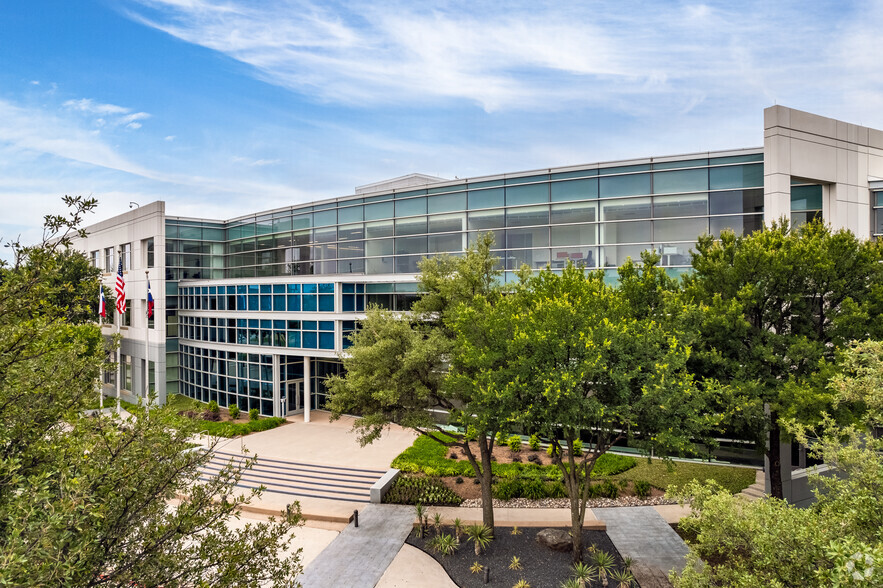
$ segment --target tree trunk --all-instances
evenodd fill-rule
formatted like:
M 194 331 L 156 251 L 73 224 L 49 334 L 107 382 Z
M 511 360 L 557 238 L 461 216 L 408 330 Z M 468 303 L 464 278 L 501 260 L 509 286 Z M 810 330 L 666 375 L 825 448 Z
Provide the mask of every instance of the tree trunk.
M 583 548 L 582 543 L 582 518 L 580 515 L 581 508 L 580 507 L 581 498 L 579 490 L 579 484 L 577 479 L 577 485 L 576 492 L 570 497 L 571 505 L 571 533 L 573 549 L 572 552 L 572 559 L 575 564 L 581 561 Z
M 767 453 L 770 471 L 769 470 L 770 482 L 770 493 L 772 497 L 783 499 L 783 486 L 781 470 L 781 430 L 778 421 L 778 413 L 771 410 L 770 416 L 769 447 Z
M 493 478 L 491 457 L 492 449 L 489 445 L 488 439 L 485 437 L 479 439 L 479 446 L 482 470 L 481 475 L 482 506 L 483 524 L 493 531 L 494 528 L 494 516 L 493 505 L 492 482 Z

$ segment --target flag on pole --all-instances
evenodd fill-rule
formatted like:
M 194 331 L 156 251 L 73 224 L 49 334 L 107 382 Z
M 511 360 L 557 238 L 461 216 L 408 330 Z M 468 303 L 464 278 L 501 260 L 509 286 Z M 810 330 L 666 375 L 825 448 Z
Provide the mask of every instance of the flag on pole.
M 149 279 L 147 282 L 147 318 L 149 319 L 153 318 L 154 310 L 154 300 L 151 292 Z
M 100 292 L 99 305 L 98 310 L 99 316 L 103 318 L 106 317 L 106 302 L 105 297 L 103 291 L 103 283 L 100 287 Z
M 116 309 L 121 314 L 125 313 L 126 309 L 126 304 L 125 283 L 123 275 L 122 260 L 121 258 L 118 266 L 118 270 L 115 283 L 115 291 L 117 296 L 116 301 Z

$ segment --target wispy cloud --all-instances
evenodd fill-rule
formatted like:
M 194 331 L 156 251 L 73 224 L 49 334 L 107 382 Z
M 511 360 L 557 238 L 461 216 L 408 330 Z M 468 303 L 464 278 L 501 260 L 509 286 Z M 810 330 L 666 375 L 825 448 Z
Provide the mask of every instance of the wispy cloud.
M 75 100 L 69 100 L 63 103 L 63 107 L 75 112 L 95 115 L 93 122 L 98 128 L 106 125 L 119 126 L 134 130 L 140 129 L 142 125 L 139 121 L 149 118 L 149 114 L 145 112 L 134 112 L 129 108 L 112 104 L 99 103 L 87 98 Z
M 770 3 L 758 0 L 736 5 L 722 2 L 594 3 L 507 3 L 504 11 L 497 3 L 444 2 L 432 7 L 412 2 L 311 2 L 307 0 L 275 0 L 256 4 L 238 0 L 138 0 L 142 8 L 131 11 L 131 17 L 183 40 L 216 50 L 251 66 L 259 78 L 321 100 L 364 106 L 382 104 L 425 105 L 425 101 L 468 100 L 487 110 L 514 109 L 564 110 L 596 106 L 638 113 L 655 108 L 687 113 L 705 101 L 753 101 L 790 97 L 817 73 L 827 76 L 826 87 L 836 86 L 844 72 L 831 65 L 842 44 L 868 44 L 862 52 L 870 62 L 880 18 L 853 18 L 848 6 L 828 6 L 826 15 L 802 3 Z M 880 72 L 880 63 L 874 62 L 871 69 Z

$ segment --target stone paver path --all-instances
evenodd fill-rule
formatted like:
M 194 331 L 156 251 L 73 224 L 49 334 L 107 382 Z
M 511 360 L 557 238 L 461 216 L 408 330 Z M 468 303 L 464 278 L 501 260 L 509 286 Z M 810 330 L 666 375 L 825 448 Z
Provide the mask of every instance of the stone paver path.
M 299 579 L 304 588 L 346 587 L 351 588 L 374 588 L 401 548 L 412 529 L 414 520 L 414 508 L 409 506 L 370 504 L 360 511 L 358 529 L 350 523 L 308 567 Z
M 656 579 L 665 577 L 671 569 L 682 571 L 685 565 L 685 558 L 688 550 L 685 543 L 652 506 L 643 507 L 624 507 L 592 509 L 597 518 L 607 523 L 607 533 L 621 555 L 631 557 L 636 564 L 633 571 L 640 585 L 665 585 L 656 583 Z M 648 576 L 645 581 L 637 577 L 639 574 Z

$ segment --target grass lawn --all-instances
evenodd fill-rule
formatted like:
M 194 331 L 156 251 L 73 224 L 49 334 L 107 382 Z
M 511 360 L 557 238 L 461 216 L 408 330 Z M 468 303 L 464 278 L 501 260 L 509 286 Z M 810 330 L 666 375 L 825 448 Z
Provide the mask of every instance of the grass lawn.
M 665 490 L 671 485 L 682 486 L 695 478 L 700 481 L 714 480 L 733 494 L 737 493 L 755 482 L 755 470 L 751 469 L 701 463 L 683 462 L 673 462 L 667 465 L 663 460 L 657 459 L 648 460 L 638 457 L 636 466 L 624 472 L 611 476 L 612 479 L 641 480 L 649 481 L 654 487 Z

